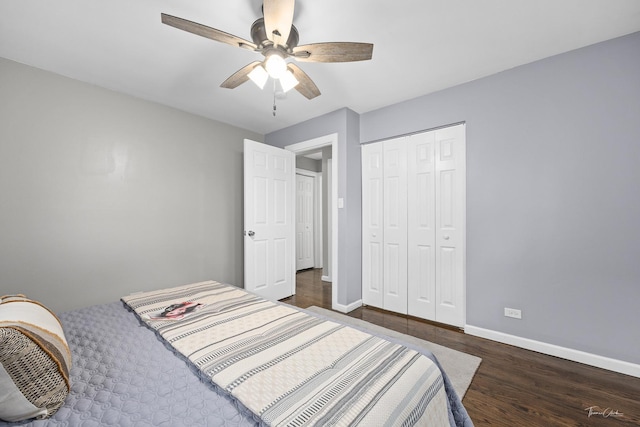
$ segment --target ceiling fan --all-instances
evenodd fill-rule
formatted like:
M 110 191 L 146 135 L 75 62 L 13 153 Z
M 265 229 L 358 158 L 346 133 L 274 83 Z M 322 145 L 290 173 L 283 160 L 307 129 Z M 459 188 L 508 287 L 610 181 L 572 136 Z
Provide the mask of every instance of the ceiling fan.
M 263 17 L 255 21 L 251 27 L 252 42 L 217 29 L 167 14 L 161 14 L 162 23 L 216 41 L 261 53 L 266 58 L 262 61 L 254 61 L 233 74 L 221 84 L 221 87 L 232 89 L 237 87 L 250 79 L 262 88 L 270 76 L 280 82 L 284 92 L 294 88 L 309 100 L 320 95 L 320 91 L 308 75 L 294 63 L 284 61 L 290 57 L 299 62 L 348 62 L 372 59 L 373 43 L 333 42 L 317 43 L 298 46 L 299 36 L 297 29 L 292 25 L 294 12 L 295 0 L 263 0 Z

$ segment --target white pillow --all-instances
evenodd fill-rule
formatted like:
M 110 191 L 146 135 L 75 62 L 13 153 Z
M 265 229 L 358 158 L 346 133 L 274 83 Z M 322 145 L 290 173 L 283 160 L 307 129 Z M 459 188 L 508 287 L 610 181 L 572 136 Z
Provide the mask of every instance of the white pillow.
M 46 418 L 51 416 L 61 407 L 69 392 L 69 373 L 71 366 L 71 354 L 60 321 L 53 313 L 40 303 L 28 299 L 21 295 L 0 297 L 0 419 L 11 422 L 34 418 Z

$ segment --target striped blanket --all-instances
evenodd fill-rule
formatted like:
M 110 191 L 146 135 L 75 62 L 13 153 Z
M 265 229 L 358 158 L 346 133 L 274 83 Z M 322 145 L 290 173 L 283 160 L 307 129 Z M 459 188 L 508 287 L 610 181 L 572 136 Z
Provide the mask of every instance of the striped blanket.
M 121 298 L 134 311 L 172 347 L 187 358 L 208 378 L 220 388 L 233 396 L 268 425 L 305 426 L 356 426 L 410 426 L 414 425 L 449 426 L 447 398 L 440 370 L 429 358 L 411 349 L 341 324 L 321 319 L 289 306 L 272 302 L 233 286 L 209 281 L 162 290 L 135 294 Z M 196 307 L 190 311 L 179 307 Z

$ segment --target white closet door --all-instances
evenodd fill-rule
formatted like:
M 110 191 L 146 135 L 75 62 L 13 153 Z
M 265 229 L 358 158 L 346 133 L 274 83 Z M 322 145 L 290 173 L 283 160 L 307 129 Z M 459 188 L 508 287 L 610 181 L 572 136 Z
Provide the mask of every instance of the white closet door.
M 465 125 L 460 125 L 441 129 L 435 131 L 435 156 L 436 174 L 435 178 L 436 198 L 436 234 L 435 238 L 436 246 L 436 321 L 462 327 L 465 321 L 465 246 L 465 214 L 466 208 L 465 199 L 466 166 L 465 153 Z
M 436 278 L 435 220 L 436 211 L 435 198 L 435 132 L 427 132 L 408 137 L 408 162 L 407 166 L 408 178 L 408 314 L 418 317 L 432 320 L 436 320 L 436 288 L 435 282 Z
M 383 158 L 382 143 L 375 143 L 362 146 L 362 216 L 363 230 L 362 261 L 363 269 L 362 276 L 363 284 L 362 294 L 363 304 L 383 308 Z
M 384 291 L 383 304 L 383 309 L 405 314 L 407 313 L 407 170 L 406 166 L 407 158 L 407 138 L 403 137 L 383 142 L 384 173 L 383 216 L 384 230 L 383 245 L 383 256 L 384 260 L 383 267 L 384 276 L 383 287 Z
M 461 327 L 465 324 L 465 219 L 466 204 L 465 125 L 451 127 L 367 145 L 362 147 L 363 171 L 363 300 L 364 304 Z

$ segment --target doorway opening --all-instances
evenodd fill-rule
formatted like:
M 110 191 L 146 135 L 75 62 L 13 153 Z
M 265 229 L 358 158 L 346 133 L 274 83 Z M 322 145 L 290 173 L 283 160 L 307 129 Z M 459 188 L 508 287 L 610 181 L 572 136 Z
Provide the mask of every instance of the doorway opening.
M 330 255 L 331 237 L 331 223 L 330 219 L 331 205 L 330 191 L 331 187 L 331 147 L 324 147 L 323 149 L 315 152 L 296 155 L 296 162 L 296 237 L 295 241 L 296 249 L 296 271 L 312 268 L 322 268 L 322 280 L 331 282 L 331 259 Z
M 293 152 L 298 156 L 321 152 L 323 167 L 322 180 L 326 202 L 323 206 L 324 214 L 322 220 L 323 224 L 322 231 L 322 280 L 332 282 L 331 291 L 331 305 L 335 310 L 337 306 L 338 272 L 338 251 L 337 247 L 338 237 L 338 210 L 337 197 L 338 179 L 337 175 L 338 165 L 337 133 L 283 147 Z

